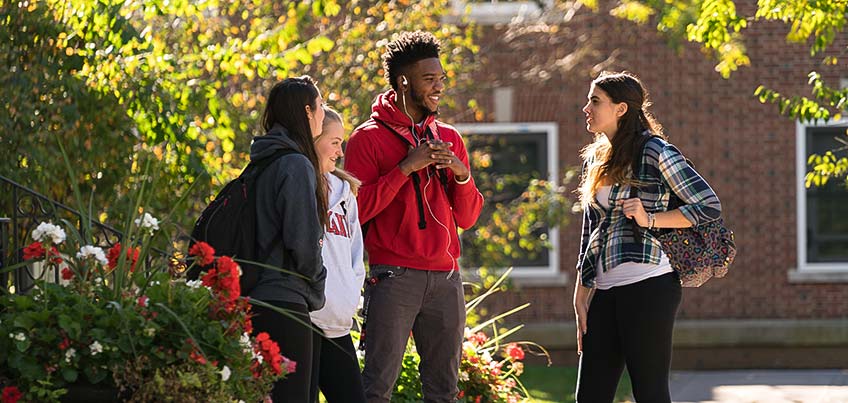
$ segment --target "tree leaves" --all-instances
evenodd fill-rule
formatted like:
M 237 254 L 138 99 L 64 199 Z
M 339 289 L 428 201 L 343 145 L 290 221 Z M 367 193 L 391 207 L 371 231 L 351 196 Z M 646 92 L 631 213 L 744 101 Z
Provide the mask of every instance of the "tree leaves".
M 810 44 L 810 56 L 823 54 L 834 42 L 839 34 L 843 32 L 848 14 L 848 0 L 760 0 L 752 15 L 738 15 L 735 0 L 698 0 L 694 1 L 664 0 L 648 0 L 633 6 L 634 0 L 621 0 L 614 14 L 619 17 L 643 23 L 646 15 L 655 14 L 658 21 L 657 29 L 672 38 L 682 38 L 699 44 L 716 59 L 716 70 L 723 78 L 727 78 L 741 66 L 751 65 L 751 61 L 747 54 L 743 30 L 755 22 L 781 21 L 790 28 L 786 38 L 790 43 Z M 776 105 L 780 114 L 805 122 L 839 120 L 848 109 L 848 89 L 839 89 L 836 83 L 826 83 L 821 73 L 812 71 L 808 74 L 812 97 L 790 94 L 783 94 L 768 88 L 770 84 L 764 83 L 757 88 L 754 94 L 763 103 L 772 103 Z M 817 165 L 818 169 L 807 176 L 807 184 L 825 183 L 829 175 L 845 176 L 845 171 L 828 171 L 830 165 Z M 840 59 L 834 54 L 821 55 L 823 68 L 836 69 Z M 685 35 L 679 30 L 681 26 L 685 27 Z

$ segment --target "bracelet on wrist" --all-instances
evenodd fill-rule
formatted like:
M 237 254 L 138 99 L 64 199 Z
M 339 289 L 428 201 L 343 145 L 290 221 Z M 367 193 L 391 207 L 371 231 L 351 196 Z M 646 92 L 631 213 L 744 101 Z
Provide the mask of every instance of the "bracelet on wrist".
M 454 179 L 456 183 L 462 185 L 468 183 L 471 179 L 471 175 L 469 174 L 465 179 L 461 180 L 457 179 L 457 176 L 454 176 Z
M 648 230 L 650 230 L 654 229 L 655 223 L 655 214 L 651 212 L 649 212 L 648 214 L 647 212 L 648 220 Z

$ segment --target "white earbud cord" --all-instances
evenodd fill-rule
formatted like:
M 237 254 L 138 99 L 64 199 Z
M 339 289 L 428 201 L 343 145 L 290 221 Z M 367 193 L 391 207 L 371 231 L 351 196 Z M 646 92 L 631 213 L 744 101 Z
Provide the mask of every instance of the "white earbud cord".
M 423 188 L 425 197 L 423 198 L 426 205 L 431 216 L 445 231 L 448 238 L 448 243 L 445 250 L 451 259 L 452 267 L 446 278 L 450 279 L 454 271 L 456 271 L 456 260 L 452 254 L 451 254 L 449 249 L 452 243 L 452 239 L 450 231 L 448 227 L 444 224 L 435 216 L 429 203 L 426 196 L 427 187 L 430 185 L 432 177 L 428 172 L 427 178 L 427 182 Z

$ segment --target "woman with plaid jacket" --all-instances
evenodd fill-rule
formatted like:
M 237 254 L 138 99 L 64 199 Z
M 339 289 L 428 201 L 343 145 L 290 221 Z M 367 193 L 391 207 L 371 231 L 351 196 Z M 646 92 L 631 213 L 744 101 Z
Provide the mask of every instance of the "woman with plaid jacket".
M 707 183 L 689 164 L 677 148 L 665 140 L 661 127 L 647 110 L 650 105 L 647 92 L 636 77 L 627 72 L 613 73 L 604 72 L 592 82 L 585 108 L 587 130 L 595 135 L 595 141 L 583 149 L 584 168 L 579 193 L 584 212 L 581 248 L 578 259 L 579 280 L 575 286 L 574 303 L 577 325 L 578 352 L 581 356 L 576 396 L 579 403 L 612 401 L 622 372 L 626 364 L 630 376 L 635 400 L 639 402 L 671 402 L 668 386 L 674 320 L 681 298 L 681 285 L 652 230 L 666 228 L 686 228 L 719 219 L 721 212 L 720 201 Z M 679 200 L 683 204 L 678 208 L 669 208 L 670 200 Z

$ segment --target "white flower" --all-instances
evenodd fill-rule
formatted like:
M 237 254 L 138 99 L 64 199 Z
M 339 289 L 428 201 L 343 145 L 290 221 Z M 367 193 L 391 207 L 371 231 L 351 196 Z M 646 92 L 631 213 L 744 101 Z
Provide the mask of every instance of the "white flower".
M 33 230 L 32 235 L 33 240 L 41 242 L 45 242 L 49 241 L 56 245 L 61 244 L 66 239 L 66 234 L 62 228 L 51 223 L 41 222 L 35 230 Z
M 157 330 L 153 327 L 149 327 L 144 329 L 144 334 L 148 337 L 153 337 L 156 331 Z
M 103 349 L 103 347 L 99 342 L 95 340 L 89 347 L 92 356 L 99 354 L 97 353 L 102 353 Z
M 76 255 L 77 258 L 82 259 L 93 258 L 97 261 L 102 265 L 107 265 L 108 261 L 102 248 L 90 245 L 86 245 L 81 247 L 79 252 Z
M 201 285 L 202 287 L 202 280 L 191 280 L 186 282 L 186 285 L 191 288 L 199 288 Z
M 222 381 L 226 381 L 230 378 L 231 374 L 231 371 L 228 366 L 225 365 L 219 372 L 222 378 Z
M 465 371 L 461 371 L 459 376 L 459 380 L 462 381 L 467 381 L 470 379 L 469 374 Z
M 245 331 L 241 336 L 239 340 L 239 342 L 243 348 L 244 349 L 245 353 L 252 352 L 253 350 L 250 339 L 250 336 Z
M 9 336 L 17 341 L 25 341 L 26 339 L 26 337 L 24 333 L 22 332 L 20 332 L 16 334 L 10 334 Z
M 488 351 L 484 351 L 481 357 L 481 361 L 484 363 L 488 363 L 492 361 L 492 358 L 489 352 Z
M 65 356 L 65 360 L 66 362 L 70 362 L 73 357 L 75 357 L 76 353 L 76 350 L 73 348 L 68 348 L 70 349 L 66 350 Z
M 140 227 L 148 230 L 151 236 L 153 232 L 159 229 L 159 221 L 148 213 L 144 213 L 143 216 L 135 220 L 135 224 Z
M 258 353 L 254 350 L 252 350 L 252 355 L 253 355 L 252 359 L 257 361 L 260 364 L 262 364 L 264 360 L 262 355 Z

